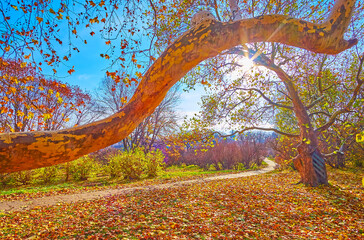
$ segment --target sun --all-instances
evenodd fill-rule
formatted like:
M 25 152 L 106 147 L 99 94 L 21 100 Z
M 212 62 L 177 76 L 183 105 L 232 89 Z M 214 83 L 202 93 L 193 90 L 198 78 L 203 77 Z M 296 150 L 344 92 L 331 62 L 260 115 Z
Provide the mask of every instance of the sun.
M 246 72 L 252 69 L 255 65 L 253 61 L 248 57 L 242 56 L 237 59 L 237 63 L 242 67 L 238 67 L 243 71 Z

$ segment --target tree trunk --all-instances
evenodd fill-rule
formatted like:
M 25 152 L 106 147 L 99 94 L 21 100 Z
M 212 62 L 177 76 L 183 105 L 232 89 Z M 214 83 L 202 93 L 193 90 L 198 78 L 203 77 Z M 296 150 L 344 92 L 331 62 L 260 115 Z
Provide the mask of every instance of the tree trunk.
M 312 125 L 306 108 L 302 102 L 292 82 L 285 79 L 284 82 L 292 100 L 293 105 L 293 109 L 295 113 L 298 123 L 300 130 L 300 140 L 301 142 L 297 149 L 299 154 L 294 160 L 294 166 L 299 172 L 301 176 L 301 182 L 305 184 L 314 187 L 323 184 L 328 184 L 327 173 L 325 163 L 321 154 L 318 147 L 318 137 Z
M 292 100 L 293 108 L 300 130 L 300 139 L 301 143 L 298 147 L 298 156 L 294 158 L 293 162 L 295 167 L 299 172 L 301 176 L 301 182 L 307 185 L 314 187 L 323 184 L 328 184 L 326 166 L 318 147 L 318 136 L 312 125 L 306 108 L 302 102 L 294 85 L 289 76 L 280 68 L 272 64 L 268 67 L 275 72 L 284 84 Z

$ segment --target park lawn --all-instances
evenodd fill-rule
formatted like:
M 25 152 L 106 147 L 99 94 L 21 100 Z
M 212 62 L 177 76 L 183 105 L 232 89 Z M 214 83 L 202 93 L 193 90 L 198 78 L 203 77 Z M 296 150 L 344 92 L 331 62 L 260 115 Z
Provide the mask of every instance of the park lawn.
M 125 188 L 172 182 L 180 181 L 225 174 L 242 172 L 243 171 L 227 170 L 214 171 L 212 170 L 205 170 L 195 165 L 184 166 L 172 166 L 165 169 L 165 171 L 160 172 L 156 178 L 145 178 L 138 180 L 128 180 L 120 178 L 111 179 L 107 176 L 90 177 L 88 180 L 82 181 L 71 181 L 67 182 L 61 181 L 54 183 L 47 184 L 35 183 L 23 186 L 13 186 L 2 188 L 0 188 L 0 202 L 12 200 L 27 200 L 35 198 L 65 194 L 69 194 L 102 190 L 106 189 Z M 264 162 L 261 166 L 253 169 L 263 168 L 267 165 Z M 254 170 L 252 169 L 248 169 L 244 171 Z
M 330 186 L 314 188 L 294 184 L 300 178 L 296 172 L 279 172 L 236 179 L 222 180 L 200 183 L 169 189 L 153 189 L 146 191 L 135 191 L 126 195 L 120 195 L 91 201 L 60 205 L 44 208 L 37 208 L 23 212 L 3 213 L 0 218 L 0 238 L 25 238 L 60 239 L 65 238 L 88 239 L 364 239 L 364 198 L 362 182 L 363 171 L 353 172 L 329 169 Z

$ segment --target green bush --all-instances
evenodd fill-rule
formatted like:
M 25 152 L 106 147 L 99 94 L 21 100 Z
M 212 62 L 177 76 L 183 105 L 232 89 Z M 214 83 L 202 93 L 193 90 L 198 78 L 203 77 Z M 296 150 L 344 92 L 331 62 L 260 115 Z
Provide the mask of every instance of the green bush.
M 16 184 L 19 184 L 26 185 L 31 183 L 33 179 L 34 172 L 31 170 L 24 170 L 26 171 L 22 171 L 16 172 L 11 174 L 14 179 Z
M 3 173 L 1 174 L 0 175 L 0 184 L 3 188 L 4 187 L 13 183 L 14 183 L 15 180 L 14 179 L 13 174 L 9 173 Z
M 239 162 L 240 163 L 235 164 L 233 168 L 234 170 L 241 171 L 246 170 L 245 165 L 243 163 Z
M 153 177 L 157 176 L 158 172 L 161 171 L 164 165 L 164 156 L 162 152 L 158 150 L 151 151 L 146 154 L 143 148 L 137 148 L 132 151 L 128 152 L 124 152 L 120 151 L 116 154 L 109 157 L 108 160 L 109 161 L 106 167 L 106 171 L 110 176 L 112 178 L 123 176 L 126 179 L 140 179 L 144 173 L 148 177 Z
M 94 170 L 98 167 L 96 162 L 91 158 L 88 156 L 84 156 L 70 163 L 70 173 L 73 179 L 78 181 L 81 180 L 87 180 L 93 171 Z
M 138 148 L 131 152 L 124 152 L 117 156 L 119 161 L 120 167 L 120 169 L 124 177 L 125 178 L 130 180 L 133 179 L 140 179 L 143 172 L 143 170 L 145 159 L 145 155 L 144 151 L 140 148 Z
M 108 160 L 108 164 L 109 165 L 105 166 L 105 171 L 111 178 L 120 177 L 122 174 L 123 173 L 121 168 L 121 156 L 124 153 L 120 152 L 118 154 L 109 156 L 107 159 Z
M 148 152 L 146 155 L 146 159 L 144 169 L 145 167 L 144 172 L 147 176 L 148 177 L 156 177 L 158 174 L 163 168 L 165 164 L 164 161 L 164 156 L 162 152 L 159 149 Z
M 36 178 L 40 180 L 44 183 L 49 183 L 53 182 L 57 179 L 59 172 L 59 166 L 49 166 L 51 167 L 47 167 L 41 168 L 36 170 L 36 174 L 37 174 Z

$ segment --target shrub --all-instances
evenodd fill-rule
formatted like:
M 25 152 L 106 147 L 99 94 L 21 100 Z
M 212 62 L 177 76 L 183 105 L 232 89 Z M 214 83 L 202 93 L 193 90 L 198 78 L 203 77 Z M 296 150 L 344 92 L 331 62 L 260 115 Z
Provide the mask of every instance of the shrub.
M 163 168 L 165 164 L 164 160 L 165 158 L 164 154 L 158 149 L 150 151 L 146 155 L 146 159 L 144 167 L 144 172 L 147 176 L 148 177 L 156 177 L 158 174 Z
M 10 174 L 14 177 L 15 183 L 25 185 L 29 184 L 33 180 L 33 176 L 34 172 L 31 170 L 24 170 L 26 171 L 21 171 Z
M 125 178 L 130 180 L 133 179 L 140 179 L 141 175 L 143 172 L 143 167 L 145 159 L 145 155 L 144 150 L 143 152 L 141 148 L 137 148 L 130 152 L 123 152 L 116 156 L 114 157 L 117 157 L 120 165 L 120 169 L 124 177 Z
M 78 181 L 79 180 L 87 180 L 90 175 L 94 169 L 95 169 L 98 167 L 96 163 L 93 158 L 91 158 L 88 156 L 84 156 L 70 163 L 70 173 L 73 179 Z
M 0 183 L 2 187 L 6 187 L 5 186 L 10 184 L 14 182 L 15 181 L 13 175 L 14 174 L 8 173 L 1 173 L 0 176 Z
M 108 164 L 105 168 L 105 172 L 112 178 L 119 177 L 122 175 L 121 158 L 124 157 L 120 155 L 124 154 L 120 151 L 120 152 L 114 155 L 112 155 L 107 158 L 108 162 Z
M 113 155 L 108 158 L 109 163 L 106 167 L 106 171 L 110 176 L 112 178 L 122 176 L 127 179 L 140 179 L 143 173 L 148 177 L 153 177 L 157 176 L 158 172 L 163 168 L 164 164 L 164 157 L 163 153 L 159 150 L 152 150 L 146 154 L 143 148 L 137 148 L 132 151 L 128 152 L 119 151 L 118 154 Z
M 47 167 L 41 168 L 36 170 L 36 174 L 37 176 L 36 178 L 40 180 L 44 183 L 49 183 L 54 182 L 57 178 L 59 171 L 59 166 L 49 166 L 51 167 Z

